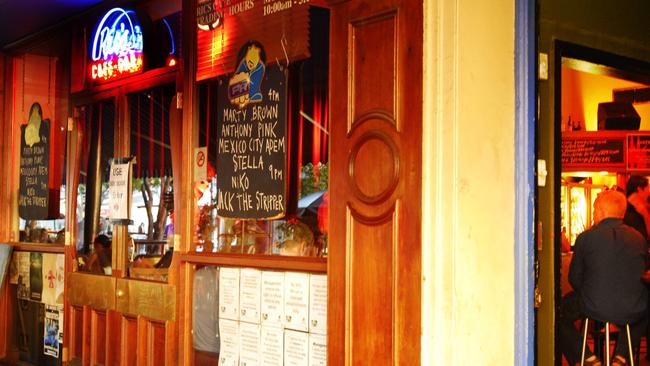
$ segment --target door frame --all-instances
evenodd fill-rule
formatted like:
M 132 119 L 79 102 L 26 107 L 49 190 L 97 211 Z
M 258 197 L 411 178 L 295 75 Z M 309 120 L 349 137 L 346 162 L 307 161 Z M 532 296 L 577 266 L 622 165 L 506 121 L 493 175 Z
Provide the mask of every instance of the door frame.
M 536 57 L 536 13 L 535 0 L 516 0 L 515 5 L 515 161 L 515 228 L 514 232 L 515 248 L 515 308 L 514 335 L 515 365 L 533 365 L 535 358 L 535 329 L 533 295 L 535 285 L 534 274 L 534 228 L 536 196 L 535 173 L 536 147 L 535 143 L 536 77 L 537 62 Z

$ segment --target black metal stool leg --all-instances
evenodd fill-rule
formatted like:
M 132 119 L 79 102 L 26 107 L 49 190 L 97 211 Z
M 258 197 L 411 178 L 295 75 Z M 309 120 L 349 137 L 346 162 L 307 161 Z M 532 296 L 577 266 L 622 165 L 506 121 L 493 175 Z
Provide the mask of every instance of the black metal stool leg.
M 588 326 L 589 319 L 587 318 L 585 318 L 584 325 L 584 331 L 582 347 L 581 364 L 579 365 L 584 366 L 585 355 L 586 343 L 587 338 Z
M 631 337 L 629 324 L 626 324 L 626 329 L 628 341 L 628 343 L 629 357 L 631 366 L 634 366 L 634 356 L 632 348 Z

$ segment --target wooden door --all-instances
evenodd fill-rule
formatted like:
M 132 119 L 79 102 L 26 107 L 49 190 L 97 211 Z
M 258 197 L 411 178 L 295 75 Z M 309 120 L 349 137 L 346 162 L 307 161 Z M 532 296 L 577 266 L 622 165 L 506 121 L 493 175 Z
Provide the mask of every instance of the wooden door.
M 352 0 L 348 1 L 332 1 L 330 58 L 331 156 L 329 287 L 328 362 L 332 365 L 419 365 L 421 326 L 421 163 L 422 137 L 422 3 L 414 0 Z
M 176 319 L 176 294 L 174 265 L 169 270 L 169 282 L 154 282 L 127 278 L 127 244 L 129 237 L 126 226 L 114 226 L 112 252 L 112 275 L 102 275 L 84 273 L 76 270 L 76 249 L 74 243 L 77 224 L 76 219 L 76 208 L 70 203 L 66 217 L 70 218 L 66 224 L 72 234 L 66 246 L 66 288 L 64 342 L 63 359 L 73 365 L 178 365 L 178 335 Z M 116 117 L 114 122 L 116 134 L 114 152 L 116 156 L 129 156 L 129 150 L 129 130 L 126 94 L 118 89 L 115 93 Z M 68 154 L 69 169 L 67 179 L 76 188 L 79 181 L 79 161 L 77 157 L 84 153 L 80 145 L 81 136 L 76 128 L 69 133 Z M 180 135 L 180 111 L 170 107 L 170 119 L 171 133 Z M 67 202 L 77 202 L 76 190 L 69 190 Z M 175 106 L 175 98 L 169 104 Z

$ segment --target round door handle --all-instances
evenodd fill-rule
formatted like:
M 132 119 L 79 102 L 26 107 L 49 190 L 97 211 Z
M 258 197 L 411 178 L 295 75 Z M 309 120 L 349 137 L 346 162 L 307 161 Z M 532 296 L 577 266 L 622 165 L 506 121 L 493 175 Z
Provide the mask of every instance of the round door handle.
M 117 290 L 116 295 L 119 299 L 120 298 L 124 296 L 124 291 L 122 290 Z

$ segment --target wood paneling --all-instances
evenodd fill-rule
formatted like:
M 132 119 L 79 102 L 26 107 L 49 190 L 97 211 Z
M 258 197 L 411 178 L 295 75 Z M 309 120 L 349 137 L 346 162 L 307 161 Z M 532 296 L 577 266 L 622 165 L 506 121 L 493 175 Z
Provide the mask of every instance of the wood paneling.
M 407 365 L 419 364 L 420 355 L 421 215 L 422 83 L 422 3 L 414 0 L 351 0 L 331 2 L 330 108 L 332 144 L 330 148 L 330 255 L 328 261 L 329 290 L 328 327 L 328 363 L 334 365 Z

